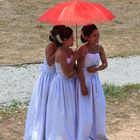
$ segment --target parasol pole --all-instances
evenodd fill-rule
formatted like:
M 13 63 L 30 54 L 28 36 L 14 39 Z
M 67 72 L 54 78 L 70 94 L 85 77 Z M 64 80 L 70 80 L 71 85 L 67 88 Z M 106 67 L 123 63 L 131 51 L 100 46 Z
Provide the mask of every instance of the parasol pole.
M 78 49 L 78 27 L 76 23 L 76 49 Z

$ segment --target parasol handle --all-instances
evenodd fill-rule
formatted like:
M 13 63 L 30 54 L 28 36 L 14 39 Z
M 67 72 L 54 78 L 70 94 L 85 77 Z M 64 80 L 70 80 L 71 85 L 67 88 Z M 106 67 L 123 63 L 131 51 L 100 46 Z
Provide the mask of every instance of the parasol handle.
M 76 47 L 78 50 L 78 26 L 76 24 Z

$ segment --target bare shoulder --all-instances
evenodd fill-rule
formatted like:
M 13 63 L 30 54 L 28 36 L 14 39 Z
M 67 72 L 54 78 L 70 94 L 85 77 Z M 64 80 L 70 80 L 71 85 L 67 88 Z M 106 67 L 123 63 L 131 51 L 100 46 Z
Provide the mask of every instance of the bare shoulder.
M 99 53 L 105 52 L 104 51 L 104 47 L 101 45 L 99 45 Z
M 46 46 L 45 51 L 45 52 L 52 51 L 50 52 L 55 51 L 56 45 L 54 43 L 50 43 Z
M 56 60 L 60 60 L 59 59 L 67 57 L 66 56 L 66 55 L 63 49 L 62 48 L 58 48 L 56 52 Z
M 85 43 L 84 45 L 83 45 L 79 48 L 79 52 L 82 53 L 87 52 L 87 47 Z

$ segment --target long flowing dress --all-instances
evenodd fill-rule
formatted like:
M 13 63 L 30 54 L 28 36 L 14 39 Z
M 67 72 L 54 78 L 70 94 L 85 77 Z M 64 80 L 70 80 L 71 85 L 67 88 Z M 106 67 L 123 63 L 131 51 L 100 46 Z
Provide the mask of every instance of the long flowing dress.
M 75 140 L 75 124 L 76 118 L 75 99 L 75 82 L 73 77 L 70 79 L 67 78 L 64 74 L 61 67 L 60 63 L 56 62 L 55 64 L 56 70 L 56 75 L 52 82 L 49 94 L 48 101 L 47 109 L 46 124 L 46 139 L 44 140 Z M 71 62 L 71 58 L 67 58 L 67 63 L 69 63 Z
M 87 96 L 83 96 L 81 90 L 81 88 L 79 80 L 77 80 L 77 95 L 78 97 L 77 102 L 78 106 L 77 110 L 78 118 L 78 125 L 77 136 L 77 140 L 90 140 L 88 139 L 95 140 L 108 140 L 108 138 L 106 136 L 106 102 L 103 89 L 99 78 L 98 72 L 94 73 L 89 73 L 87 70 L 88 67 L 93 66 L 99 65 L 100 60 L 100 56 L 99 53 L 94 54 L 92 53 L 87 53 L 84 60 L 84 64 L 83 71 L 85 78 L 85 82 L 88 89 L 88 94 Z
M 46 113 L 47 103 L 50 86 L 52 81 L 54 77 L 56 72 L 55 65 L 49 66 L 48 65 L 46 61 L 46 56 L 44 59 L 44 63 L 42 64 L 40 68 L 40 72 L 41 72 L 37 81 L 33 89 L 32 95 L 31 98 L 28 109 L 26 121 L 25 131 L 24 136 L 24 140 L 45 140 L 45 131 Z

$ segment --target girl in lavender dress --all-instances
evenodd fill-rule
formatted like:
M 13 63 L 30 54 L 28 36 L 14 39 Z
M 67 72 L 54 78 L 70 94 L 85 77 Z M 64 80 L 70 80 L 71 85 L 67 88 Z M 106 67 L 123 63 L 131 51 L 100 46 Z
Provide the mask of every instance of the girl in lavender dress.
M 59 26 L 54 26 L 51 32 L 50 31 L 50 36 L 49 38 L 51 42 L 46 48 L 45 51 L 45 55 L 44 62 L 40 68 L 40 72 L 41 72 L 39 77 L 33 90 L 28 110 L 27 116 L 25 129 L 24 140 L 45 140 L 45 128 L 46 116 L 46 112 L 48 96 L 49 91 L 51 82 L 56 72 L 55 65 L 54 66 L 55 58 L 55 53 L 58 47 L 55 41 L 55 34 L 61 31 L 65 26 L 61 25 Z
M 75 71 L 73 70 L 75 63 L 75 62 L 78 58 L 78 53 L 73 54 L 72 50 L 69 47 L 73 45 L 73 40 L 74 42 L 73 36 L 73 32 L 71 28 L 67 27 L 63 30 L 62 30 L 60 34 L 56 35 L 57 40 L 61 47 L 57 49 L 55 63 L 56 71 L 56 75 L 52 82 L 50 89 L 48 100 L 47 110 L 46 121 L 46 139 L 44 140 L 75 140 L 75 125 L 76 118 L 75 97 L 75 81 L 74 77 Z
M 82 32 L 81 39 L 83 43 L 85 43 L 81 48 L 80 46 L 79 53 L 83 56 L 79 59 L 78 66 L 78 70 L 79 82 L 77 79 L 77 88 L 78 98 L 77 102 L 78 106 L 78 123 L 77 140 L 109 140 L 106 136 L 106 103 L 103 89 L 99 78 L 98 71 L 104 70 L 108 66 L 107 61 L 104 49 L 101 45 L 98 45 L 99 41 L 99 32 L 97 28 L 94 24 L 90 25 L 87 25 L 82 28 Z M 99 65 L 100 59 L 101 61 L 101 65 Z

